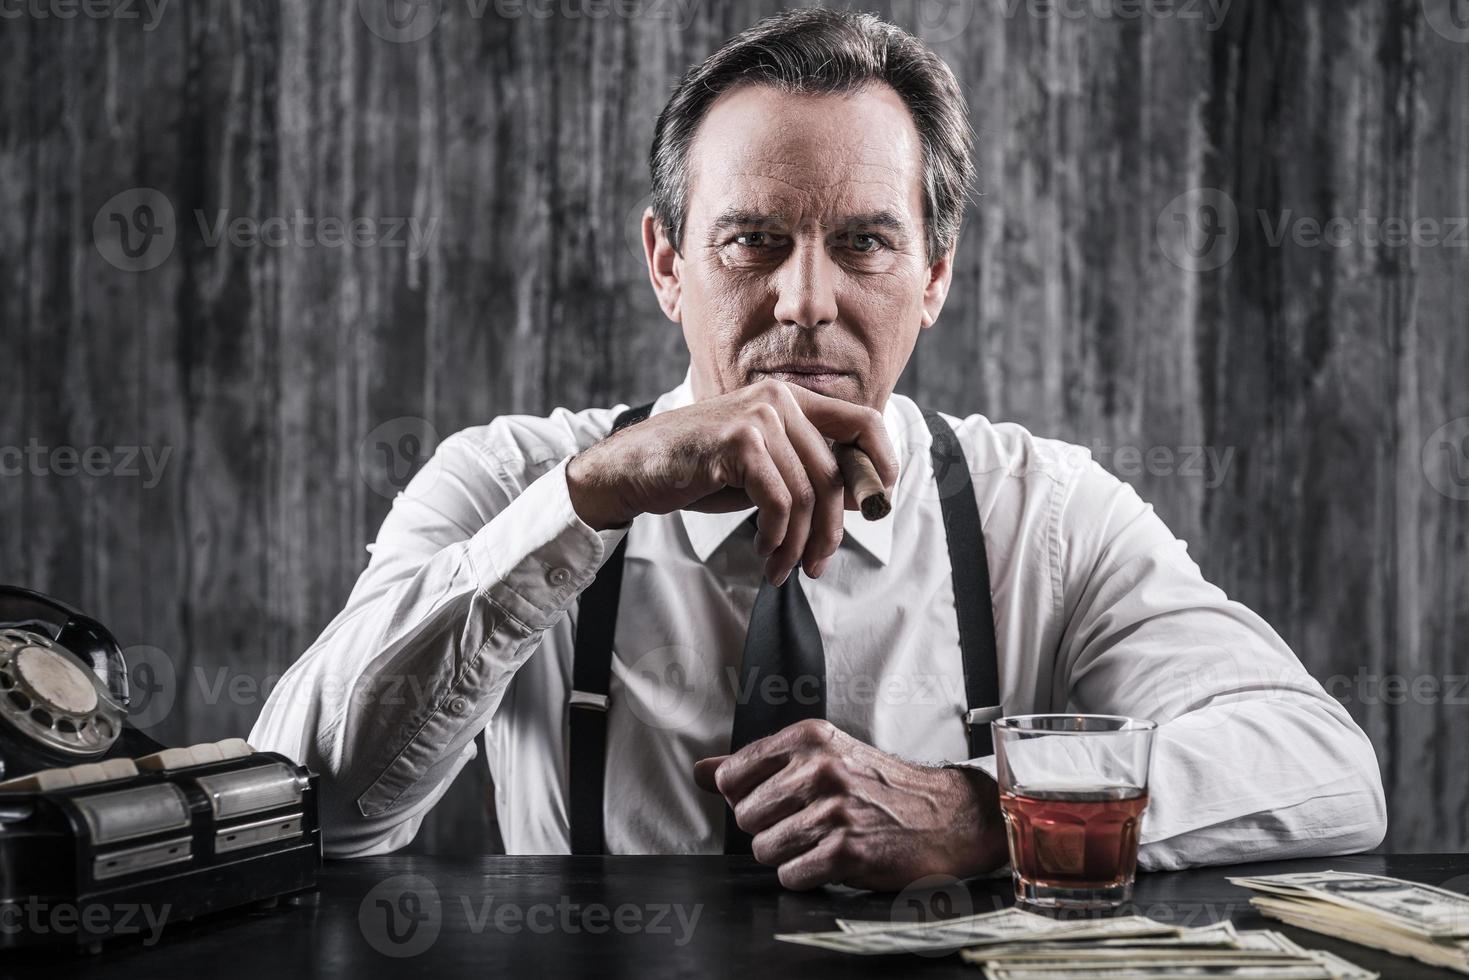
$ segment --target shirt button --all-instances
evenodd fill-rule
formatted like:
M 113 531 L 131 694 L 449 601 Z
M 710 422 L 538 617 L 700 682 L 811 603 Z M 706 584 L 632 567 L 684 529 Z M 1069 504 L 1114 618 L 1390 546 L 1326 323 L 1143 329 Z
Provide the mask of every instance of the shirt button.
M 456 715 L 464 715 L 468 709 L 468 701 L 462 696 L 455 696 L 449 702 L 448 707 L 450 712 Z
M 550 570 L 547 575 L 547 579 L 550 584 L 555 587 L 563 587 L 571 580 L 571 574 L 569 570 L 563 567 L 557 567 Z

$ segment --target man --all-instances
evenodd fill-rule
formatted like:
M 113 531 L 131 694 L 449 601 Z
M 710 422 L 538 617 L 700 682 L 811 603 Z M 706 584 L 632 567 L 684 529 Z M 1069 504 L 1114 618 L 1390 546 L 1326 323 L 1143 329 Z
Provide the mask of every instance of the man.
M 394 504 L 346 607 L 275 689 L 250 738 L 321 772 L 328 854 L 385 853 L 406 843 L 485 734 L 503 839 L 510 853 L 751 851 L 793 889 L 831 882 L 897 889 L 926 874 L 972 875 L 1006 861 L 986 723 L 1001 713 L 1080 711 L 1144 716 L 1160 723 L 1140 862 L 1146 868 L 1344 852 L 1375 847 L 1385 834 L 1383 792 L 1371 744 L 1266 623 L 1211 585 L 1146 503 L 1076 448 L 983 418 L 929 414 L 892 390 L 917 341 L 943 308 L 972 162 L 966 106 L 950 70 L 916 39 L 870 16 L 813 9 L 784 13 L 738 35 L 686 76 L 659 118 L 651 157 L 655 203 L 642 220 L 649 275 L 664 313 L 681 326 L 691 357 L 686 380 L 641 412 L 624 406 L 501 418 L 450 437 Z M 831 444 L 864 449 L 892 496 L 892 515 L 869 524 L 853 510 Z

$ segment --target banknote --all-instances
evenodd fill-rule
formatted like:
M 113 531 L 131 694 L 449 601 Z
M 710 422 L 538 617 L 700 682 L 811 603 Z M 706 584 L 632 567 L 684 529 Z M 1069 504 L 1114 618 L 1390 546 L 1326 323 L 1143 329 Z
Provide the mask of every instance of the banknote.
M 1286 924 L 1469 974 L 1469 897 L 1433 886 L 1380 876 L 1341 872 L 1319 872 L 1229 878 L 1232 882 L 1260 893 L 1250 901 L 1261 913 Z
M 988 980 L 1103 980 L 1226 977 L 1242 980 L 1376 980 L 1378 975 L 1331 953 L 1304 948 L 1281 933 L 1267 930 L 1242 931 L 1227 921 L 1187 929 L 1142 916 L 1065 920 L 1012 907 L 998 911 L 924 923 L 838 919 L 836 931 L 780 934 L 777 940 L 859 955 L 962 952 L 963 959 L 981 968 Z
M 1229 877 L 1230 882 L 1261 892 L 1338 906 L 1370 916 L 1374 921 L 1389 922 L 1414 933 L 1433 938 L 1469 937 L 1469 896 L 1424 884 L 1368 874 L 1328 871 L 1276 875 Z
M 1139 916 L 1068 922 L 1014 908 L 926 923 L 855 923 L 856 927 L 829 932 L 777 934 L 776 940 L 865 955 L 911 952 L 935 952 L 1031 938 L 1101 939 L 1128 936 L 1177 935 L 1181 930 L 1176 926 Z
M 1088 977 L 1147 980 L 1170 978 L 1226 977 L 1283 980 L 1303 980 L 1308 977 L 1329 980 L 1376 980 L 1377 974 L 1327 952 L 1303 948 L 1278 931 L 1238 931 L 1207 927 L 1187 931 L 1170 947 L 1167 940 L 1152 941 L 1150 945 L 1129 949 L 1117 947 L 1102 949 L 1087 943 L 1047 957 L 1019 950 L 1013 955 L 996 948 L 966 951 L 963 958 L 982 967 L 988 980 L 1075 980 Z M 1194 949 L 1189 945 L 1200 940 L 1211 942 L 1227 934 L 1233 950 L 1220 949 L 1216 944 Z

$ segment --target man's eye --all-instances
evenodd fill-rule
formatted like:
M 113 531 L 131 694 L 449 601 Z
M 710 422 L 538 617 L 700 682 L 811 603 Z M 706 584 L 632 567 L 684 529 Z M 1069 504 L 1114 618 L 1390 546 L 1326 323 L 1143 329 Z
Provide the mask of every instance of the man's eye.
M 735 243 L 753 249 L 763 249 L 777 247 L 782 244 L 782 237 L 773 233 L 760 231 L 742 233 L 736 236 Z
M 886 246 L 882 239 L 875 235 L 867 233 L 855 233 L 847 237 L 848 245 L 856 252 L 866 254 L 876 252 Z

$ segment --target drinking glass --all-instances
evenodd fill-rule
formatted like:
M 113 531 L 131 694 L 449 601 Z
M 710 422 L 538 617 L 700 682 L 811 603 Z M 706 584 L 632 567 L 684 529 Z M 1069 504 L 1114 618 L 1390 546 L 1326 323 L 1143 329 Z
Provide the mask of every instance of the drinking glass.
M 1001 809 L 1005 822 L 1017 900 L 1035 906 L 1054 908 L 1112 908 L 1130 899 L 1135 875 L 1141 817 L 1148 803 L 1148 777 L 1156 725 L 1150 721 L 1120 716 L 1075 714 L 1039 714 L 1005 717 L 992 723 Z

